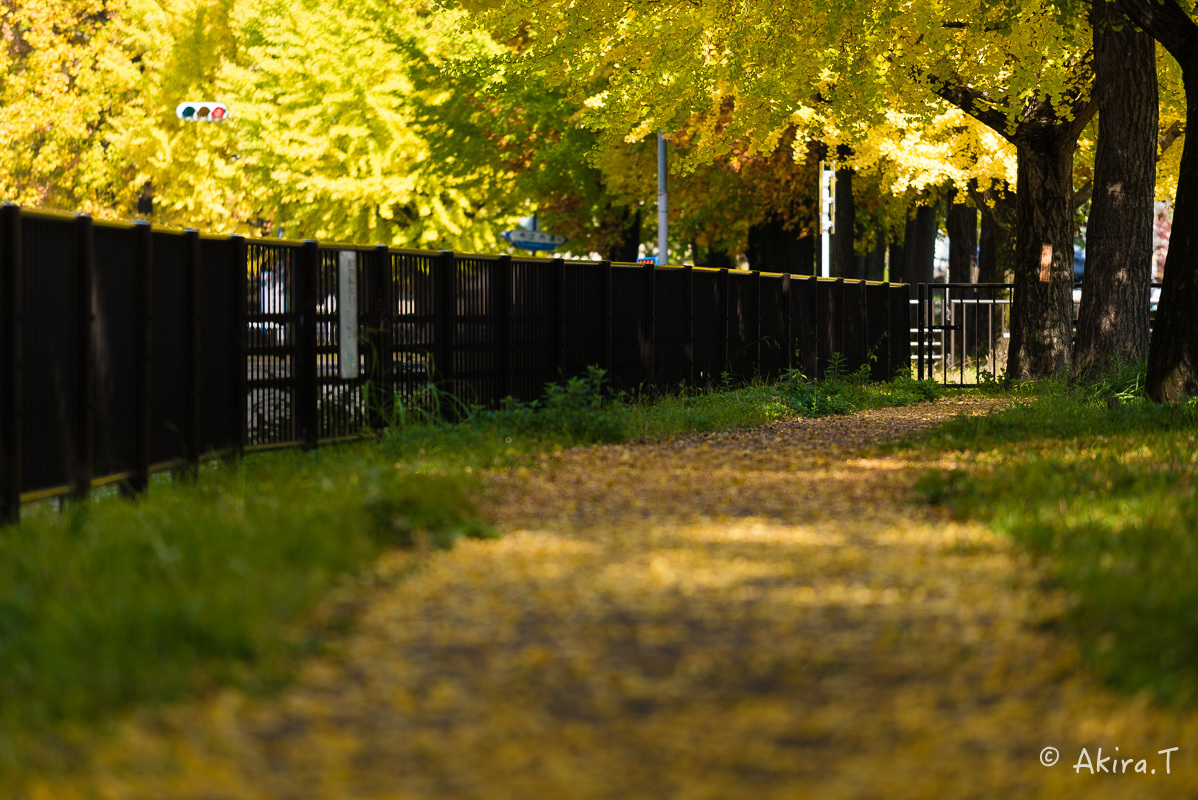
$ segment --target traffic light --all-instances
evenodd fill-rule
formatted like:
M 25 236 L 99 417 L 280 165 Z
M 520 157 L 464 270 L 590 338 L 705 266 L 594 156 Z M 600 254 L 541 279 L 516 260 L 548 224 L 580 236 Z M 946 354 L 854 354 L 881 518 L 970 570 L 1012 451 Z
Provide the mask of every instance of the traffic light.
M 227 106 L 222 103 L 207 101 L 186 101 L 177 105 L 176 114 L 178 118 L 189 121 L 221 121 L 227 117 L 228 111 Z

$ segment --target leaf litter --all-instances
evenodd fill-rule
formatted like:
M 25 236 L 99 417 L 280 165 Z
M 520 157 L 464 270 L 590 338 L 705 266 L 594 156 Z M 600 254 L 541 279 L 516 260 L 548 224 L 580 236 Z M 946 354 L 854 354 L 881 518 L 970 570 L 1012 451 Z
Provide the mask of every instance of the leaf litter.
M 486 505 L 503 535 L 498 541 L 463 541 L 445 553 L 393 552 L 376 566 L 383 579 L 362 602 L 360 624 L 335 654 L 304 663 L 293 686 L 276 695 L 253 699 L 232 689 L 167 711 L 128 718 L 94 746 L 94 762 L 85 774 L 37 779 L 26 794 L 38 800 L 77 798 L 330 798 L 935 798 L 1180 797 L 1198 793 L 1198 777 L 1186 752 L 1198 728 L 1193 718 L 1105 690 L 1081 665 L 1077 651 L 1056 625 L 1066 601 L 1006 539 L 911 500 L 919 464 L 876 445 L 916 434 L 958 413 L 986 413 L 994 399 L 953 400 L 659 442 L 574 449 L 544 456 L 536 466 L 489 475 Z M 1072 769 L 1083 746 L 1094 759 L 1100 745 L 1106 754 L 1148 759 L 1159 774 L 1092 775 Z M 1045 768 L 1039 755 L 1046 746 L 1059 748 L 1060 763 Z M 1157 751 L 1179 745 L 1169 776 Z

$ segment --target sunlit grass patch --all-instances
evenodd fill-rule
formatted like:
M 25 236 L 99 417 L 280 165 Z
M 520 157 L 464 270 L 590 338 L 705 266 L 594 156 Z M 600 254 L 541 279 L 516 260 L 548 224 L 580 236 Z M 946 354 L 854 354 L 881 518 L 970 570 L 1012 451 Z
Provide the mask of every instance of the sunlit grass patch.
M 928 473 L 920 484 L 930 501 L 948 503 L 959 516 L 987 521 L 1048 564 L 1052 575 L 1070 599 L 1066 622 L 1095 666 L 1111 684 L 1127 691 L 1151 690 L 1161 701 L 1182 705 L 1198 704 L 1198 475 L 1198 408 L 1192 403 L 1161 407 L 1133 394 L 1109 405 L 1110 387 L 1071 387 L 1051 384 L 988 417 L 960 419 L 938 430 L 929 444 L 956 467 Z

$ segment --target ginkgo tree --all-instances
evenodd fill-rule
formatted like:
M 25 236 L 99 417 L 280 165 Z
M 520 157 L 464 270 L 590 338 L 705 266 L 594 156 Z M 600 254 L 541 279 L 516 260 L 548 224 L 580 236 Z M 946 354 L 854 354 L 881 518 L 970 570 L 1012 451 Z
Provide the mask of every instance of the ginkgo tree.
M 427 110 L 466 102 L 437 81 L 441 63 L 447 51 L 489 46 L 485 40 L 447 40 L 444 22 L 419 6 L 400 6 L 381 0 L 338 2 L 255 0 L 237 5 L 232 23 L 237 33 L 237 54 L 223 64 L 218 82 L 236 110 L 238 166 L 244 186 L 259 216 L 274 220 L 292 235 L 425 247 L 489 250 L 495 248 L 495 226 L 511 219 L 515 211 L 507 185 L 511 177 L 487 163 L 469 163 L 463 172 L 445 158 L 432 158 L 429 134 L 422 134 L 418 117 Z M 443 125 L 436 135 L 451 143 L 456 137 L 452 127 Z
M 138 65 L 127 43 L 121 16 L 124 6 L 120 0 L 10 0 L 0 5 L 0 128 L 3 149 L 0 158 L 0 198 L 24 205 L 72 211 L 100 212 L 120 196 L 126 181 L 123 158 L 109 147 L 109 136 L 127 119 L 139 78 Z
M 601 76 L 604 90 L 579 99 L 593 110 L 592 120 L 616 137 L 639 137 L 657 128 L 678 126 L 700 114 L 712 119 L 730 98 L 737 110 L 729 125 L 696 128 L 693 161 L 711 160 L 733 141 L 748 139 L 767 151 L 781 131 L 794 124 L 808 137 L 859 145 L 894 109 L 928 119 L 944 111 L 937 97 L 970 114 L 1014 146 L 1018 160 L 1016 295 L 1008 371 L 1016 377 L 1059 373 L 1070 363 L 1073 219 L 1072 182 L 1075 143 L 1092 116 L 1090 55 L 1091 29 L 1086 15 L 1070 14 L 1050 3 L 1031 0 L 994 5 L 962 0 L 913 0 L 892 4 L 853 2 L 835 4 L 623 3 L 590 0 L 584 3 L 512 3 L 475 9 L 492 31 L 527 26 L 535 43 L 519 59 L 544 69 L 564 86 L 588 87 Z

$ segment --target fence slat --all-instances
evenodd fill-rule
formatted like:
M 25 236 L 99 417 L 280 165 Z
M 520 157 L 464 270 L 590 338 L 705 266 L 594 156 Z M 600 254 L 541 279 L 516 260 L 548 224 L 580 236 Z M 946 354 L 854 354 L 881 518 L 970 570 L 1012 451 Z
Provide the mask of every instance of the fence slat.
M 320 265 L 319 243 L 314 240 L 304 240 L 295 265 L 296 309 L 298 316 L 297 334 L 299 339 L 297 364 L 294 373 L 295 394 L 292 399 L 293 414 L 296 421 L 296 437 L 307 448 L 315 448 L 319 434 L 319 385 L 317 379 L 317 293 Z
M 451 392 L 455 380 L 454 355 L 456 324 L 456 257 L 452 251 L 442 251 L 436 263 L 435 298 L 435 343 L 434 368 L 444 391 Z
M 151 420 L 150 416 L 152 355 L 152 288 L 151 284 L 152 254 L 151 225 L 144 221 L 138 221 L 133 230 L 134 242 L 134 302 L 135 351 L 133 355 L 135 380 L 133 410 L 133 465 L 128 482 L 121 487 L 129 495 L 143 494 L 148 485 L 150 457 Z
M 693 386 L 696 380 L 695 359 L 694 299 L 694 265 L 687 265 L 683 268 L 685 272 L 684 283 L 684 306 L 686 315 L 684 321 L 684 347 L 686 383 Z
M 20 208 L 6 203 L 0 210 L 0 524 L 16 524 L 20 517 L 20 495 L 22 480 L 22 460 L 21 429 L 22 415 L 21 398 L 23 374 L 21 352 L 23 331 L 21 229 Z
M 613 378 L 613 318 L 613 290 L 612 265 L 609 260 L 600 261 L 601 279 L 601 316 L 602 324 L 601 341 L 602 355 L 600 367 L 605 370 L 609 378 Z
M 781 305 L 783 316 L 783 324 L 785 369 L 788 371 L 794 368 L 793 358 L 794 360 L 795 340 L 792 322 L 791 293 L 791 274 L 784 274 L 781 279 Z
M 230 438 L 233 444 L 233 457 L 241 457 L 247 444 L 248 432 L 247 409 L 248 383 L 247 338 L 248 252 L 247 243 L 243 237 L 234 235 L 231 240 L 229 273 L 231 278 L 230 321 L 232 328 L 235 359 L 231 366 L 233 375 L 231 385 L 233 390 L 229 398 L 232 414 L 229 420 L 234 427 Z
M 651 386 L 655 385 L 655 333 L 656 314 L 655 310 L 656 302 L 656 266 L 653 262 L 643 265 L 642 272 L 642 280 L 644 296 L 640 336 L 642 366 L 644 371 L 646 385 Z
M 565 334 L 566 316 L 565 293 L 565 268 L 564 259 L 556 258 L 551 261 L 552 289 L 551 310 L 552 316 L 552 372 L 556 381 L 564 381 L 567 377 L 565 369 Z
M 752 271 L 753 293 L 755 300 L 756 311 L 755 313 L 753 339 L 754 345 L 752 349 L 753 357 L 753 368 L 752 373 L 754 377 L 761 377 L 764 371 L 762 367 L 762 277 L 760 271 Z
M 184 430 L 185 474 L 191 479 L 197 478 L 199 457 L 201 448 L 201 409 L 203 404 L 202 371 L 200 248 L 199 231 L 189 228 L 184 231 L 184 261 L 186 332 L 185 355 L 187 362 L 185 395 Z
M 493 272 L 494 277 L 492 288 L 492 306 L 496 321 L 496 334 L 497 350 L 495 362 L 496 376 L 496 400 L 500 401 L 513 395 L 513 271 L 512 256 L 504 254 L 499 257 Z
M 75 219 L 75 234 L 77 238 L 77 275 L 76 376 L 78 391 L 75 399 L 72 453 L 68 454 L 67 469 L 72 497 L 84 500 L 90 492 L 93 454 L 93 423 L 95 355 L 94 349 L 95 295 L 94 289 L 95 271 L 95 253 L 92 218 L 86 215 L 78 215 Z
M 391 321 L 394 311 L 390 296 L 390 288 L 392 284 L 391 256 L 389 248 L 383 244 L 374 248 L 368 274 L 372 277 L 369 285 L 370 299 L 370 311 L 367 332 L 369 368 L 367 372 L 370 388 L 366 401 L 368 410 L 368 426 L 373 430 L 381 430 L 385 424 L 384 409 L 388 401 L 387 392 L 387 371 L 391 362 Z
M 717 323 L 722 326 L 721 346 L 719 358 L 721 375 L 731 372 L 730 357 L 730 344 L 729 339 L 731 327 L 730 314 L 731 310 L 730 295 L 730 277 L 728 268 L 722 268 L 719 273 L 719 313 Z

